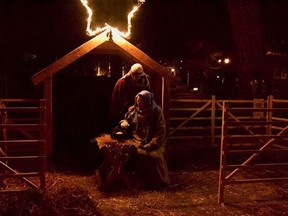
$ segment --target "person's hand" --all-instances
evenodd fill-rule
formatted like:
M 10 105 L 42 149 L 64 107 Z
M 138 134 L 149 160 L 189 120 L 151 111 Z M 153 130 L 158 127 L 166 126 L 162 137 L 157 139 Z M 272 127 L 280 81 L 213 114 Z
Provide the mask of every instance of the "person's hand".
M 138 148 L 144 150 L 146 150 L 145 147 L 146 146 L 140 145 L 139 144 Z
M 122 120 L 120 124 L 121 128 L 122 128 L 126 129 L 130 126 L 128 122 L 125 120 L 123 120 L 123 122 Z
M 147 144 L 145 145 L 141 145 L 137 148 L 139 148 L 146 151 L 147 152 L 153 151 L 157 149 L 159 147 L 156 145 Z
M 148 143 L 147 139 L 142 139 L 144 140 L 141 140 L 140 144 L 143 146 L 144 146 Z

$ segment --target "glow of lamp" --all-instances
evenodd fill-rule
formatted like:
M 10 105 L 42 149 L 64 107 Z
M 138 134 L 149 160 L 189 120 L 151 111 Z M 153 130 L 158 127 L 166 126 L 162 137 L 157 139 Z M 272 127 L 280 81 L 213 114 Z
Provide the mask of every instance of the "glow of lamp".
M 230 59 L 229 58 L 225 58 L 224 61 L 225 64 L 229 64 L 230 63 Z
M 135 6 L 133 8 L 128 14 L 127 17 L 127 32 L 122 32 L 115 27 L 110 26 L 109 24 L 105 23 L 105 26 L 101 27 L 96 27 L 93 31 L 91 28 L 91 24 L 92 20 L 93 12 L 89 5 L 88 0 L 80 0 L 82 4 L 85 8 L 88 14 L 87 20 L 86 33 L 90 36 L 94 36 L 106 30 L 111 29 L 112 29 L 122 36 L 122 37 L 129 38 L 131 34 L 131 30 L 132 26 L 131 21 L 134 15 L 145 1 L 146 0 L 137 0 L 138 4 Z

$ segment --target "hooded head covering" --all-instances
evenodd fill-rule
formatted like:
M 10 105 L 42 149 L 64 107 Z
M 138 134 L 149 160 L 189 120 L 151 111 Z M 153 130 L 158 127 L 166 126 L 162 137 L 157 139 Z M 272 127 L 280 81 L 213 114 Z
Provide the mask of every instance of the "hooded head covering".
M 153 117 L 153 113 L 154 109 L 158 106 L 154 100 L 154 94 L 146 90 L 144 90 L 140 92 L 135 96 L 135 101 L 134 105 L 130 111 L 128 115 L 131 117 L 132 121 L 135 125 L 135 131 L 133 132 L 134 136 L 135 137 L 140 130 L 138 130 L 140 124 L 143 125 L 143 122 L 146 122 L 146 132 L 145 139 L 145 143 L 149 142 L 151 139 L 152 127 Z M 140 108 L 137 103 L 137 98 L 140 96 L 144 105 L 145 109 L 140 109 Z
M 141 89 L 145 89 L 150 90 L 150 76 L 145 73 L 141 64 L 140 63 L 136 63 L 132 65 L 129 72 L 124 76 L 124 80 L 125 79 L 129 80 L 130 83 L 132 83 L 132 85 L 136 86 L 136 88 L 140 90 Z M 134 79 L 133 77 L 134 75 Z
M 156 106 L 156 104 L 154 100 L 154 96 L 153 93 L 150 92 L 146 90 L 142 90 L 142 91 L 138 93 L 135 97 L 135 104 L 134 104 L 137 111 L 140 112 L 148 112 L 148 113 L 152 111 Z M 145 110 L 140 110 L 138 106 L 136 101 L 138 97 L 141 97 L 142 100 L 145 108 Z
M 142 65 L 140 63 L 136 63 L 132 65 L 130 70 L 132 74 L 140 74 L 144 73 Z

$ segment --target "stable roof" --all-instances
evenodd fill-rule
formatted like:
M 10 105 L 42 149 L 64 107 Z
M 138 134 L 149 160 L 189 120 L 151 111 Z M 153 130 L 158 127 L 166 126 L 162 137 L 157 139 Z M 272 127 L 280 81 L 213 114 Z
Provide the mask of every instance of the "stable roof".
M 83 56 L 90 52 L 102 54 L 118 54 L 141 64 L 148 71 L 152 74 L 158 74 L 163 77 L 173 82 L 177 82 L 179 80 L 170 73 L 167 69 L 163 67 L 158 63 L 118 34 L 117 32 L 112 29 L 103 32 L 88 41 L 75 49 L 61 58 L 40 71 L 32 76 L 32 81 L 36 86 L 60 71 L 64 68 Z

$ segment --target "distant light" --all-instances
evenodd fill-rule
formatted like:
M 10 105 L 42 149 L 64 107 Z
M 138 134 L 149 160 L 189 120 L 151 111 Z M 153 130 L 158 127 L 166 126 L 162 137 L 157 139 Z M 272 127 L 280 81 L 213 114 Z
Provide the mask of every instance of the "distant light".
M 224 61 L 225 64 L 229 64 L 230 63 L 230 59 L 229 58 L 225 58 Z
M 218 63 L 221 63 L 222 61 L 222 59 L 218 59 Z
M 173 68 L 170 68 L 170 71 L 172 75 L 176 76 L 176 72 L 175 68 L 171 67 Z
M 220 76 L 218 75 L 215 77 L 218 79 L 220 79 Z
M 200 89 L 197 87 L 193 87 L 192 91 L 193 90 L 194 91 L 198 91 Z

